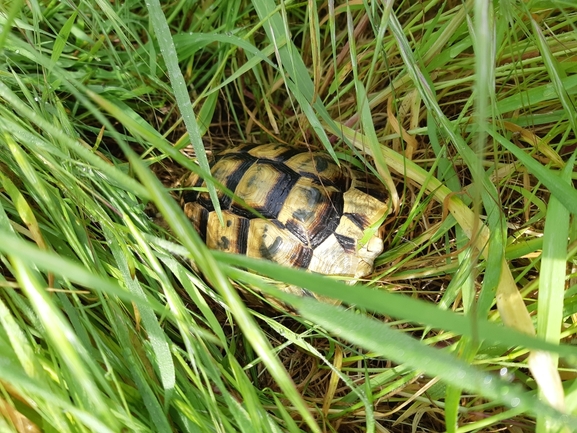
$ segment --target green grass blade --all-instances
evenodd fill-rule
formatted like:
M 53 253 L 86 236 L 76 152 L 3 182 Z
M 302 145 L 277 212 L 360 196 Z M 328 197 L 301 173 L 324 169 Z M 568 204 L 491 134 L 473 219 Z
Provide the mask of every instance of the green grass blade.
M 142 197 L 147 197 L 147 193 L 145 189 L 131 178 L 120 171 L 109 165 L 103 160 L 89 150 L 84 147 L 77 141 L 73 139 L 46 120 L 41 118 L 21 101 L 4 83 L 0 82 L 0 96 L 10 103 L 15 110 L 21 115 L 37 125 L 38 127 L 47 132 L 80 156 L 83 160 L 88 161 L 108 176 L 112 182 L 124 185 L 126 189 L 135 193 Z M 0 119 L 0 124 L 3 124 L 2 119 Z
M 566 118 L 567 118 L 575 134 L 577 131 L 577 113 L 574 99 L 569 94 L 566 89 L 562 80 L 567 77 L 559 66 L 557 61 L 551 52 L 548 46 L 548 42 L 535 19 L 532 19 L 531 22 L 533 30 L 536 36 L 535 38 L 543 59 L 552 84 L 561 103 L 567 114 Z
M 569 212 L 553 195 L 549 202 L 545 223 L 543 238 L 543 250 L 541 262 L 541 273 L 539 281 L 538 310 L 537 332 L 540 337 L 553 343 L 559 343 L 561 338 L 561 325 L 564 321 L 563 312 L 563 304 L 565 287 L 567 246 L 569 233 Z M 552 354 L 548 356 L 540 356 L 534 362 L 538 362 L 536 380 L 539 385 L 540 393 L 549 404 L 562 410 L 565 406 L 562 383 L 557 370 L 558 357 Z M 548 418 L 538 417 L 537 422 L 537 431 L 542 432 L 556 431 L 557 427 Z M 574 154 L 563 171 L 561 179 L 570 185 L 575 156 Z
M 158 0 L 151 0 L 146 3 L 150 13 L 151 21 L 155 31 L 159 45 L 165 61 L 168 73 L 177 103 L 183 120 L 185 124 L 195 151 L 196 158 L 201 168 L 206 172 L 210 171 L 208 161 L 200 133 L 200 129 L 193 111 L 190 99 L 181 70 L 179 66 L 173 39 L 162 9 Z M 210 197 L 219 217 L 220 223 L 223 223 L 215 187 L 210 182 L 207 186 Z
M 557 353 L 573 364 L 577 364 L 577 355 L 570 346 L 552 344 L 520 332 L 479 317 L 473 323 L 470 318 L 453 312 L 440 309 L 426 302 L 399 294 L 380 291 L 357 285 L 353 291 L 347 284 L 322 276 L 280 266 L 271 262 L 261 261 L 244 256 L 216 252 L 212 253 L 219 261 L 254 270 L 262 274 L 298 287 L 302 287 L 324 296 L 340 300 L 348 304 L 357 306 L 383 315 L 406 320 L 410 322 L 422 324 L 472 338 L 510 347 L 520 346 Z M 259 289 L 293 305 L 294 297 L 273 288 L 269 285 L 261 284 Z
M 406 364 L 417 370 L 425 369 L 429 374 L 437 376 L 454 386 L 460 386 L 472 390 L 489 398 L 498 400 L 511 407 L 521 407 L 534 413 L 552 417 L 563 417 L 565 423 L 577 422 L 536 400 L 519 388 L 501 381 L 484 372 L 479 371 L 465 363 L 448 354 L 423 345 L 400 332 L 390 329 L 386 324 L 338 307 L 316 303 L 312 300 L 303 298 L 295 301 L 297 307 L 303 316 L 315 321 L 336 334 L 368 350 L 383 354 L 396 362 Z
M 92 373 L 98 370 L 86 353 L 82 353 L 77 350 L 80 346 L 72 330 L 60 311 L 45 291 L 45 285 L 34 271 L 21 259 L 13 257 L 12 262 L 18 280 L 31 302 L 45 329 L 46 337 L 57 351 L 56 355 L 67 368 L 62 372 L 65 376 L 69 375 L 79 387 L 71 390 L 76 404 L 81 408 L 96 415 L 105 424 L 114 430 L 119 428 L 117 420 L 112 416 L 111 409 L 97 388 Z
M 275 3 L 271 0 L 253 0 L 252 2 L 261 20 L 268 37 L 274 44 L 285 82 L 309 121 L 311 127 L 316 133 L 326 149 L 336 162 L 338 161 L 324 128 L 317 116 L 317 114 L 334 134 L 340 135 L 339 130 L 322 103 L 314 94 L 314 85 L 311 79 L 307 68 L 287 33 L 287 27 Z
M 147 300 L 143 289 L 139 283 L 133 279 L 126 258 L 130 255 L 126 249 L 122 247 L 122 241 L 115 236 L 112 231 L 105 229 L 103 232 L 111 248 L 112 255 L 115 259 L 124 283 L 133 295 L 140 300 L 139 304 L 139 311 L 142 318 L 143 326 L 147 333 L 153 351 L 155 355 L 155 359 L 163 387 L 166 393 L 165 397 L 170 400 L 175 384 L 175 375 L 174 366 L 169 346 L 166 335 L 163 331 L 153 310 Z M 141 243 L 140 246 L 147 254 L 155 266 L 157 274 L 161 279 L 162 271 L 159 265 L 147 249 L 145 244 Z M 129 223 L 133 232 L 135 231 L 134 226 Z M 125 221 L 129 222 L 128 217 Z
M 556 198 L 572 214 L 577 215 L 577 191 L 561 179 L 558 174 L 542 165 L 524 151 L 500 135 L 492 132 L 491 136 L 495 139 L 527 167 L 528 171 L 538 178 L 551 192 Z

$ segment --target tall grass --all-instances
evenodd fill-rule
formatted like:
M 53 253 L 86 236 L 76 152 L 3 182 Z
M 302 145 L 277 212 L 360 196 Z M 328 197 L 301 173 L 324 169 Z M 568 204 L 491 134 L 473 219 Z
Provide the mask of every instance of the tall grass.
M 577 72 L 576 8 L 568 1 L 371 2 L 277 3 L 271 0 L 198 2 L 132 2 L 9 2 L 0 7 L 0 431 L 28 432 L 205 431 L 356 431 L 429 432 L 512 431 L 569 432 L 577 423 L 576 352 L 573 346 L 577 300 L 575 273 L 577 193 L 574 184 Z M 324 150 L 336 159 L 373 172 L 391 191 L 391 212 L 386 221 L 386 248 L 371 277 L 353 287 L 331 278 L 207 250 L 181 211 L 170 187 L 188 169 L 207 175 L 209 154 L 243 141 L 275 141 Z M 276 280 L 344 301 L 341 306 L 327 305 L 279 291 Z M 263 294 L 275 296 L 298 313 L 293 315 L 252 301 Z

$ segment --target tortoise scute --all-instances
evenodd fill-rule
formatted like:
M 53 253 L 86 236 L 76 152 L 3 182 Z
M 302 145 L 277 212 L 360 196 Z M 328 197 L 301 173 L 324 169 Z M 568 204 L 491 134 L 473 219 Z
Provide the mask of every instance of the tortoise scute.
M 235 194 L 250 207 L 256 210 L 267 218 L 277 218 L 286 198 L 292 187 L 299 179 L 298 175 L 285 166 L 262 162 L 254 163 L 244 174 L 234 190 Z M 252 214 L 238 203 L 234 202 L 233 207 L 235 212 L 248 217 Z
M 334 162 L 324 155 L 312 155 L 307 152 L 303 152 L 293 156 L 285 162 L 285 164 L 300 175 L 314 179 L 319 179 L 321 185 L 332 185 L 342 182 L 343 178 L 343 172 Z
M 360 242 L 366 230 L 380 221 L 388 210 L 388 194 L 382 185 L 368 174 L 338 166 L 327 154 L 299 150 L 292 147 L 276 144 L 255 145 L 247 144 L 220 153 L 211 169 L 212 175 L 241 199 L 234 200 L 219 191 L 218 195 L 224 220 L 221 226 L 207 192 L 184 191 L 181 199 L 185 212 L 210 248 L 271 260 L 283 265 L 303 268 L 313 272 L 358 278 L 371 274 L 375 258 L 384 250 L 381 230 L 375 230 L 375 234 L 361 247 Z M 197 176 L 191 174 L 181 183 L 186 187 L 206 186 Z M 241 200 L 265 217 L 259 219 L 242 205 Z M 296 293 L 300 290 L 288 289 Z
M 229 211 L 223 211 L 222 213 L 224 224 L 220 224 L 216 212 L 210 212 L 208 219 L 208 227 L 210 227 L 206 237 L 206 243 L 209 248 L 239 254 L 246 254 L 247 248 L 247 238 L 250 221 Z
M 248 235 L 248 243 L 247 254 L 249 257 L 262 258 L 276 262 L 280 264 L 295 267 L 302 267 L 307 268 L 312 254 L 312 250 L 304 245 L 295 237 L 287 234 L 285 229 L 280 228 L 271 221 L 260 219 L 251 219 L 250 229 Z
M 363 230 L 376 222 L 386 213 L 388 209 L 381 200 L 358 189 L 353 187 L 344 193 L 344 204 L 343 213 L 348 214 L 355 214 L 360 216 L 359 219 L 364 221 L 364 225 Z
M 355 278 L 361 278 L 371 273 L 372 271 L 375 259 L 384 251 L 384 244 L 382 239 L 376 235 L 375 235 L 362 247 L 358 250 L 357 255 L 359 259 L 355 275 Z
M 342 213 L 342 193 L 333 187 L 322 188 L 314 184 L 312 180 L 302 177 L 293 187 L 288 195 L 278 216 L 278 220 L 287 227 L 288 231 L 298 238 L 307 246 L 314 248 L 333 232 Z
M 248 153 L 253 156 L 260 159 L 266 160 L 277 161 L 281 162 L 291 157 L 297 153 L 299 153 L 298 149 L 288 147 L 284 145 L 278 144 L 265 144 L 252 148 Z
M 352 254 L 340 245 L 334 234 L 332 234 L 314 250 L 313 257 L 309 266 L 309 270 L 315 272 L 329 275 L 352 276 L 356 275 L 359 262 L 359 258 L 354 254 Z
M 206 242 L 206 235 L 208 223 L 210 212 L 204 207 L 197 202 L 184 202 L 184 211 L 187 216 L 191 221 L 195 229 L 200 235 L 202 239 Z

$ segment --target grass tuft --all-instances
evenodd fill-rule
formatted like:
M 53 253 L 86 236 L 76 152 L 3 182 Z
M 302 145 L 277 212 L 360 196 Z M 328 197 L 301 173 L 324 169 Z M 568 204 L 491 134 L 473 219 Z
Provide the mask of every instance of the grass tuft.
M 467 1 L 280 3 L 269 0 L 217 0 L 213 2 L 24 2 L 15 0 L 0 7 L 0 431 L 15 432 L 197 432 L 361 431 L 430 432 L 516 431 L 570 432 L 577 423 L 577 359 L 573 345 L 577 319 L 575 153 L 577 74 L 577 15 L 572 1 Z M 212 196 L 224 188 L 208 176 L 208 160 L 214 152 L 241 143 L 274 141 L 325 151 L 340 164 L 352 164 L 376 175 L 391 192 L 392 211 L 385 221 L 387 247 L 372 274 L 353 288 L 331 278 L 208 250 L 175 201 L 177 180 L 191 169 L 206 177 Z M 277 290 L 281 281 L 345 302 L 341 306 L 322 304 Z M 267 305 L 272 294 L 299 314 L 290 314 Z

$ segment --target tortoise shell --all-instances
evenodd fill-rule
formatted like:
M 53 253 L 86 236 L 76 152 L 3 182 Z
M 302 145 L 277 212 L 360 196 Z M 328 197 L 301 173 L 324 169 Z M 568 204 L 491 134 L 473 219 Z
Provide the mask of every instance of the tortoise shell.
M 382 230 L 377 230 L 367 242 L 361 245 L 365 230 L 382 218 L 388 210 L 388 193 L 375 177 L 345 166 L 339 167 L 328 154 L 299 149 L 279 144 L 244 145 L 220 152 L 211 166 L 211 175 L 265 218 L 259 217 L 226 194 L 218 193 L 224 224 L 220 223 L 208 193 L 202 190 L 205 184 L 198 175 L 191 173 L 182 180 L 184 191 L 180 199 L 185 211 L 209 248 L 271 260 L 279 264 L 306 269 L 312 272 L 360 278 L 372 272 L 374 260 L 383 250 Z

